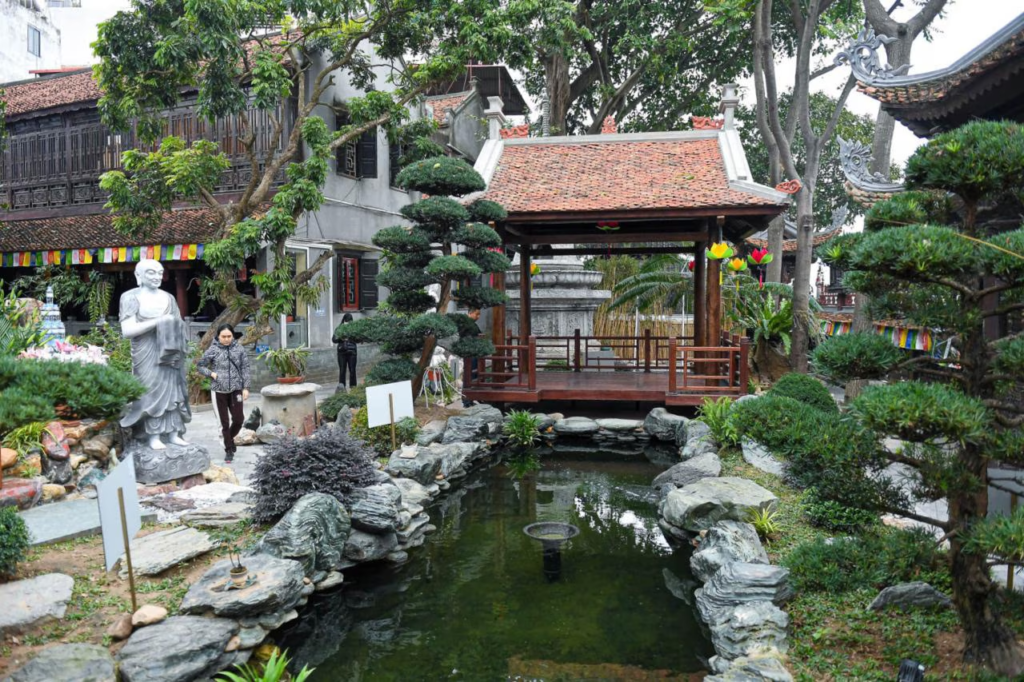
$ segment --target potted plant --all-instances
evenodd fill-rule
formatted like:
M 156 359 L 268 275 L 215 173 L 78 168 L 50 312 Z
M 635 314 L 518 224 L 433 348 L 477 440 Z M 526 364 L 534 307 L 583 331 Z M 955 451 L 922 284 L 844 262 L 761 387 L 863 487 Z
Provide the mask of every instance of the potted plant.
M 229 552 L 229 561 L 231 562 L 230 577 L 231 582 L 237 589 L 245 586 L 248 580 L 248 575 L 247 568 L 241 564 L 240 555 L 233 552 Z
M 262 360 L 274 371 L 278 374 L 277 382 L 287 384 L 304 382 L 304 373 L 306 369 L 310 350 L 304 347 L 265 350 L 257 357 Z

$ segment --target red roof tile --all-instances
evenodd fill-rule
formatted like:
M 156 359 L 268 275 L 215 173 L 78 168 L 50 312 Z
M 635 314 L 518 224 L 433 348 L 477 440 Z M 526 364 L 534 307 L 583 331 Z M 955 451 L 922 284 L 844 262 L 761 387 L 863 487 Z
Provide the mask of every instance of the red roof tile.
M 760 206 L 775 207 L 786 203 L 730 188 L 717 138 L 682 138 L 663 140 L 625 140 L 621 138 L 615 140 L 586 142 L 565 138 L 543 142 L 507 140 L 495 171 L 484 196 L 503 205 L 510 214 L 636 210 L 669 210 Z
M 6 87 L 4 98 L 7 103 L 6 115 L 12 116 L 28 112 L 73 104 L 98 101 L 102 94 L 92 77 L 91 69 L 29 81 Z
M 441 125 L 445 123 L 447 112 L 455 109 L 471 94 L 468 92 L 463 92 L 452 95 L 427 99 L 427 104 L 432 108 L 434 121 Z
M 134 238 L 119 233 L 114 229 L 112 217 L 109 213 L 14 221 L 0 221 L 0 252 L 132 246 L 162 244 L 205 243 L 216 235 L 221 220 L 216 210 L 208 208 L 178 210 L 168 213 L 159 227 L 149 236 L 142 238 Z
M 796 253 L 797 247 L 797 239 L 783 240 L 783 253 Z M 816 234 L 813 240 L 813 245 L 818 246 L 826 242 L 833 237 L 836 233 Z M 767 240 L 752 238 L 746 238 L 746 243 L 756 248 L 767 248 Z

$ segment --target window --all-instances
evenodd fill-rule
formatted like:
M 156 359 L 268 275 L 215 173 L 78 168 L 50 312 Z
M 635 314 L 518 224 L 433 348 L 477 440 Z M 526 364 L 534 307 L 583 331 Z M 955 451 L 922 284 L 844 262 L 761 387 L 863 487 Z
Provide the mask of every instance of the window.
M 37 57 L 41 57 L 41 34 L 38 29 L 32 26 L 28 26 L 27 44 L 28 52 Z
M 367 178 L 377 178 L 378 174 L 377 165 L 377 136 L 378 128 L 364 132 L 357 140 L 350 141 L 336 150 L 337 174 L 358 179 Z M 338 129 L 350 123 L 347 114 L 339 114 L 336 120 Z
M 376 280 L 380 264 L 376 260 L 360 257 L 354 254 L 338 253 L 336 258 L 337 264 L 337 284 L 336 288 L 337 308 L 339 312 L 375 309 L 378 304 L 378 291 Z

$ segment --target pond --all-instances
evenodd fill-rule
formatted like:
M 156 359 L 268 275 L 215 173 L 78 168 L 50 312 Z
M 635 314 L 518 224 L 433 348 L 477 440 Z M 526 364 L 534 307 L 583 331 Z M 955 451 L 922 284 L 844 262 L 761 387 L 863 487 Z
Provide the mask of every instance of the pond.
M 639 453 L 594 452 L 588 446 L 574 451 L 543 451 L 540 469 L 517 479 L 505 464 L 479 471 L 457 483 L 427 511 L 438 529 L 421 548 L 410 550 L 410 561 L 398 567 L 380 564 L 347 571 L 341 591 L 312 601 L 290 627 L 278 633 L 277 644 L 288 649 L 297 662 L 318 666 L 311 680 L 328 681 L 652 679 L 690 680 L 714 652 L 686 602 L 674 595 L 692 593 L 688 547 L 671 548 L 658 527 L 656 503 L 649 483 L 669 463 L 655 464 Z M 560 579 L 545 578 L 540 541 L 527 537 L 522 528 L 540 520 L 575 524 L 581 532 L 562 550 Z

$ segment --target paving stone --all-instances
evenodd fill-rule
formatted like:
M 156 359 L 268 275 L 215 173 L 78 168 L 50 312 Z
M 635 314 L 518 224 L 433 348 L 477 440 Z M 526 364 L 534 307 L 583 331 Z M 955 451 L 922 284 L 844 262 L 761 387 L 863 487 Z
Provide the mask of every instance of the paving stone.
M 106 647 L 96 645 L 80 643 L 76 644 L 61 644 L 45 648 L 34 658 L 21 668 L 5 678 L 3 682 L 116 682 L 117 678 L 114 661 Z
M 618 432 L 628 432 L 635 431 L 643 427 L 643 422 L 639 420 L 612 418 L 602 418 L 596 420 L 597 424 L 604 430 Z
M 157 575 L 168 569 L 208 552 L 219 546 L 220 542 L 212 539 L 205 533 L 191 528 L 182 526 L 150 534 L 133 540 L 131 544 L 133 570 L 136 575 L 152 576 Z M 122 554 L 120 575 L 127 578 L 127 568 Z
M 591 419 L 584 417 L 571 417 L 557 421 L 553 427 L 555 432 L 560 435 L 575 436 L 587 436 L 596 433 L 600 428 L 597 422 Z
M 3 606 L 0 610 L 0 633 L 19 633 L 38 624 L 63 617 L 72 594 L 75 580 L 70 576 L 59 573 L 51 573 L 31 578 L 12 582 L 0 585 L 0 602 Z
M 81 499 L 79 500 L 68 500 L 23 511 L 20 515 L 25 522 L 30 534 L 30 542 L 32 546 L 48 544 L 86 536 L 100 534 L 100 525 L 98 504 L 95 499 Z M 142 523 L 149 523 L 157 520 L 157 513 L 143 509 L 141 515 Z

